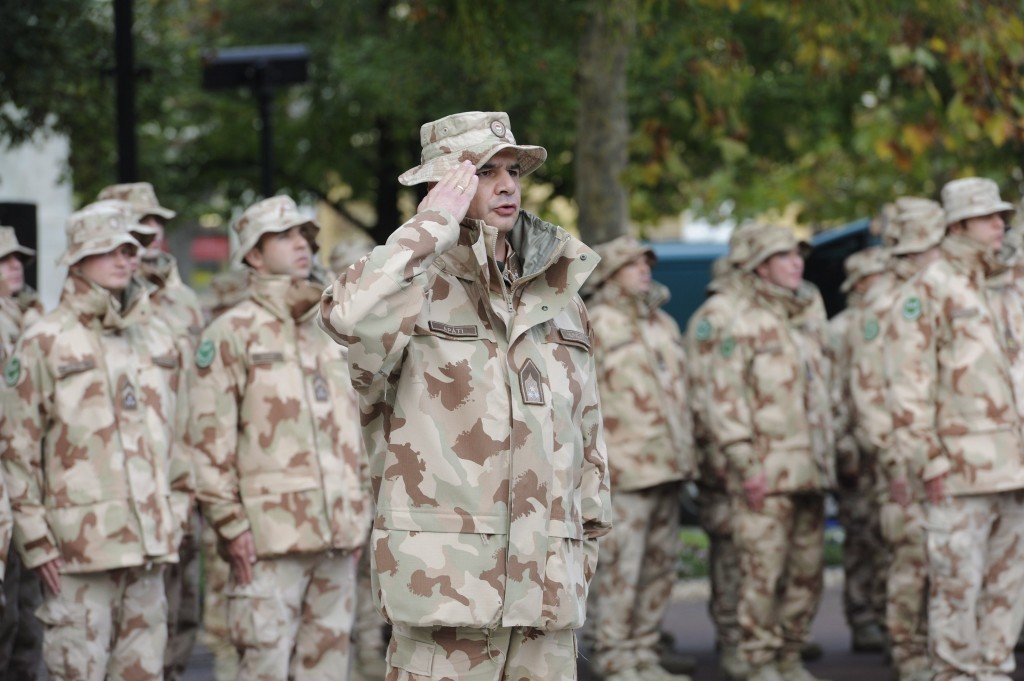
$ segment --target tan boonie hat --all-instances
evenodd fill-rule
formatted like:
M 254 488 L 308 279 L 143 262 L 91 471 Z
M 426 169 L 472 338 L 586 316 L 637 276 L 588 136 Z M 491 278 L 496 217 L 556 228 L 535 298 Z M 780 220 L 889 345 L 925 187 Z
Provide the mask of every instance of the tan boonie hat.
M 733 229 L 728 242 L 728 251 L 726 258 L 729 264 L 733 267 L 740 267 L 742 263 L 750 258 L 750 249 L 751 241 L 749 237 L 750 233 L 762 227 L 760 223 L 749 219 Z
M 517 150 L 521 176 L 527 175 L 543 164 L 548 152 L 541 146 L 517 145 L 511 130 L 507 113 L 501 112 L 463 112 L 422 125 L 420 134 L 422 151 L 420 164 L 400 175 L 398 179 L 401 184 L 410 186 L 426 182 L 437 182 L 448 172 L 466 160 L 471 161 L 478 169 L 496 154 L 506 149 Z
M 145 182 L 137 182 L 111 185 L 104 188 L 98 195 L 98 200 L 109 199 L 121 200 L 131 205 L 133 209 L 138 215 L 139 220 L 149 215 L 154 215 L 169 220 L 177 216 L 176 212 L 161 206 L 157 198 L 152 184 Z
M 799 249 L 804 256 L 811 246 L 805 242 L 798 240 L 794 233 L 788 228 L 764 224 L 756 224 L 744 229 L 736 245 L 735 258 L 731 247 L 730 258 L 736 266 L 746 272 L 751 272 L 772 256 L 792 250 Z
M 892 228 L 896 241 L 891 250 L 892 255 L 907 255 L 921 253 L 939 245 L 945 236 L 946 228 L 945 212 L 940 204 L 932 200 L 916 197 L 901 197 L 894 202 L 895 209 L 891 219 Z
M 338 243 L 331 249 L 328 260 L 328 264 L 332 272 L 337 274 L 346 269 L 372 250 L 373 245 L 362 240 L 358 241 L 349 240 Z
M 884 247 L 876 246 L 853 253 L 844 260 L 844 269 L 847 276 L 841 287 L 842 293 L 849 293 L 859 282 L 867 277 L 885 272 L 888 268 L 890 256 L 890 251 Z
M 90 205 L 70 215 L 66 224 L 67 248 L 58 260 L 58 265 L 70 267 L 89 256 L 112 252 L 122 245 L 127 244 L 139 250 L 142 246 L 129 232 L 135 221 L 117 201 L 102 201 Z
M 1015 208 L 1011 203 L 1004 201 L 1000 198 L 998 185 L 994 181 L 983 178 L 971 177 L 951 181 L 944 185 L 941 191 L 942 204 L 945 211 L 945 222 L 947 226 L 969 218 L 986 216 L 1000 213 L 1011 214 L 1015 212 Z
M 314 220 L 300 213 L 293 199 L 285 194 L 268 198 L 258 202 L 247 208 L 243 213 L 231 226 L 238 239 L 238 248 L 231 254 L 231 263 L 236 266 L 243 265 L 245 256 L 257 245 L 262 235 L 287 231 L 296 226 L 304 226 L 303 233 L 315 254 L 319 249 L 316 238 L 320 228 Z
M 587 280 L 585 288 L 588 292 L 593 292 L 610 279 L 618 270 L 634 261 L 641 256 L 646 256 L 652 264 L 655 259 L 655 255 L 653 250 L 630 235 L 624 235 L 594 247 L 595 251 L 601 258 L 597 266 Z
M 36 254 L 34 250 L 21 246 L 17 239 L 15 228 L 10 226 L 0 226 L 0 259 L 6 258 L 9 255 L 16 253 L 22 256 L 23 262 L 28 263 L 33 261 Z

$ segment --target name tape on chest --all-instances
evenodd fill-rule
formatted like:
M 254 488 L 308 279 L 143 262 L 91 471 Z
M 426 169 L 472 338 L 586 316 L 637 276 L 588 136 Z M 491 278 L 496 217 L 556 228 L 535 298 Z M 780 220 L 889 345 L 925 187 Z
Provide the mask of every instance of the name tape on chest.
M 431 321 L 427 324 L 431 332 L 443 334 L 454 337 L 478 337 L 478 327 L 475 325 L 453 325 L 435 321 Z

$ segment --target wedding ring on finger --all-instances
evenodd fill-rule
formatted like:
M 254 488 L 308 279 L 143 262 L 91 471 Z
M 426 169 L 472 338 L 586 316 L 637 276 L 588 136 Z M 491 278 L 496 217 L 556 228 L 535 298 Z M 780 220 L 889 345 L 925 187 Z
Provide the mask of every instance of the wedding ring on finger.
M 460 185 L 456 185 L 456 187 L 460 192 L 461 193 L 465 193 L 466 189 L 466 188 Z

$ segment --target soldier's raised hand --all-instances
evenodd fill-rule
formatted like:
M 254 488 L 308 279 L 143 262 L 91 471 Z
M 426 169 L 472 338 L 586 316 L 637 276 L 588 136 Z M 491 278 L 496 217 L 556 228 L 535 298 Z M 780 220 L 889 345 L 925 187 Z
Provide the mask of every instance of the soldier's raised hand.
M 466 215 L 472 201 L 475 196 L 478 183 L 475 166 L 470 161 L 464 161 L 458 166 L 450 171 L 430 189 L 418 207 L 418 211 L 435 210 L 446 210 L 454 216 L 460 222 Z

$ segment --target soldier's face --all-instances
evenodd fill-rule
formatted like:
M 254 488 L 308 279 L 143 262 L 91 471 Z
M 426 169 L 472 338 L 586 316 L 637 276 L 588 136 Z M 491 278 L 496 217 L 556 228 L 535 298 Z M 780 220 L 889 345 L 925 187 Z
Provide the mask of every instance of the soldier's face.
M 776 254 L 757 267 L 756 272 L 763 279 L 774 285 L 793 291 L 798 290 L 803 278 L 804 262 L 797 248 L 792 250 Z
M 137 249 L 133 245 L 123 244 L 113 251 L 103 254 L 88 256 L 76 265 L 82 275 L 89 280 L 113 293 L 119 293 L 126 288 L 134 271 L 132 263 L 136 260 Z
M 139 220 L 143 224 L 154 228 L 158 231 L 152 238 L 149 244 L 143 244 L 151 251 L 160 251 L 165 250 L 165 233 L 164 226 L 166 221 L 161 217 L 154 215 L 148 215 Z
M 24 288 L 24 267 L 20 256 L 12 253 L 0 260 L 0 278 L 2 278 L 4 286 L 11 296 L 18 294 Z
M 267 234 L 262 237 L 258 246 L 251 251 L 246 257 L 247 262 L 260 274 L 285 275 L 297 278 L 306 278 L 310 275 L 312 267 L 312 249 L 309 242 L 303 234 L 301 226 L 295 226 L 284 232 Z
M 612 278 L 619 286 L 627 292 L 634 295 L 644 294 L 650 290 L 651 284 L 651 269 L 647 255 L 642 255 L 631 262 L 617 270 Z
M 999 250 L 1002 246 L 1006 225 L 1002 214 L 997 213 L 992 215 L 970 218 L 963 221 L 963 233 L 970 238 L 982 244 L 992 251 Z
M 476 172 L 479 179 L 476 193 L 467 212 L 467 217 L 480 220 L 504 233 L 510 232 L 518 217 L 521 200 L 521 184 L 519 163 L 514 151 L 507 149 L 494 156 Z

